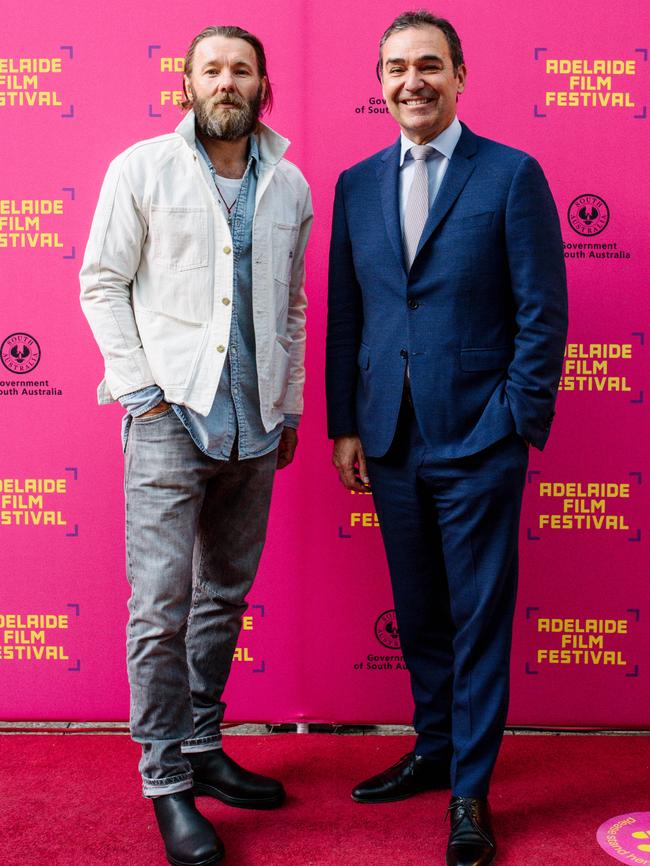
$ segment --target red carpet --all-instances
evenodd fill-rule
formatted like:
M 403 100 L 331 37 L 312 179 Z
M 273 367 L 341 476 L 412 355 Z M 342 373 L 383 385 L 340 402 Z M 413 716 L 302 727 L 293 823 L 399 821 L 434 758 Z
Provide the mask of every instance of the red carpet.
M 443 865 L 448 825 L 442 822 L 449 794 L 434 791 L 403 802 L 371 807 L 353 803 L 348 794 L 355 783 L 399 758 L 410 747 L 411 739 L 403 737 L 311 735 L 232 736 L 226 739 L 228 752 L 250 768 L 282 778 L 291 797 L 283 810 L 267 813 L 232 809 L 206 797 L 199 800 L 202 811 L 214 822 L 227 847 L 225 866 L 436 866 Z M 149 803 L 140 796 L 136 767 L 139 750 L 125 735 L 3 735 L 0 777 L 0 833 L 2 866 L 163 866 L 166 862 Z M 633 811 L 650 811 L 650 737 L 524 736 L 506 736 L 497 769 L 491 798 L 499 844 L 498 866 L 612 866 L 617 862 L 599 848 L 595 839 L 597 827 L 610 817 Z

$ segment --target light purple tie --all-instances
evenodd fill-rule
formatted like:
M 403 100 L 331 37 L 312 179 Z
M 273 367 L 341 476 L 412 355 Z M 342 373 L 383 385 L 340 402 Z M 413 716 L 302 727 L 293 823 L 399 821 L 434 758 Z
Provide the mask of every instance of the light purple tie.
M 414 162 L 413 180 L 408 196 L 404 219 L 404 244 L 407 266 L 409 270 L 415 257 L 417 249 L 429 212 L 429 187 L 426 160 L 436 150 L 428 145 L 414 145 L 409 149 Z

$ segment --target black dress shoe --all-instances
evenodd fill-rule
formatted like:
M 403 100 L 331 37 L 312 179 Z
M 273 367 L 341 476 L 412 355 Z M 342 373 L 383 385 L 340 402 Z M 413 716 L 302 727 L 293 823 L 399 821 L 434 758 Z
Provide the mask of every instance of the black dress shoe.
M 190 753 L 186 755 L 192 765 L 194 781 L 194 794 L 214 797 L 222 802 L 235 807 L 258 809 L 275 808 L 283 803 L 286 795 L 282 784 L 278 781 L 249 771 L 240 766 L 221 749 L 198 753 Z
M 197 811 L 191 789 L 179 792 L 152 798 L 156 818 L 164 843 L 168 862 L 174 866 L 211 866 L 221 861 L 224 856 L 224 847 L 210 822 Z
M 451 827 L 446 857 L 446 866 L 487 866 L 492 863 L 496 854 L 496 846 L 490 820 L 488 802 L 484 799 L 461 797 L 451 797 L 449 809 Z
M 352 791 L 352 798 L 359 803 L 384 803 L 405 799 L 427 790 L 442 789 L 450 787 L 449 768 L 447 764 L 417 755 L 413 751 L 402 757 L 398 762 L 381 773 L 362 782 Z

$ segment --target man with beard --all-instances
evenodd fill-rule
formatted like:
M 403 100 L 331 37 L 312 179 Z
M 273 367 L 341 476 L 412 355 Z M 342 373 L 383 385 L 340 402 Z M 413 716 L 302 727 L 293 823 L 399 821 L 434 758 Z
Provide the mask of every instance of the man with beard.
M 304 254 L 313 216 L 309 189 L 299 170 L 282 157 L 290 143 L 258 120 L 259 112 L 272 106 L 264 49 L 257 38 L 239 27 L 208 27 L 191 42 L 185 61 L 184 88 L 188 112 L 174 133 L 137 143 L 112 162 L 103 185 L 81 273 L 82 305 L 105 360 L 105 377 L 98 390 L 100 404 L 119 400 L 127 411 L 124 423 L 127 571 L 132 590 L 127 644 L 132 736 L 142 747 L 143 794 L 152 800 L 170 864 L 206 866 L 223 858 L 223 846 L 209 822 L 195 809 L 194 794 L 203 794 L 242 808 L 271 808 L 284 800 L 282 783 L 245 770 L 223 752 L 220 729 L 225 707 L 222 698 L 250 589 L 264 543 L 274 472 L 293 461 L 302 406 L 305 331 Z

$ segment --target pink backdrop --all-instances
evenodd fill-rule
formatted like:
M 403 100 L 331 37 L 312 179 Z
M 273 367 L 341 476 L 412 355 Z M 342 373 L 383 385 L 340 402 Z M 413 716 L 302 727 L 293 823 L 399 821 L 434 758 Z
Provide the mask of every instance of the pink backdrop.
M 31 2 L 5 9 L 0 47 L 1 164 L 0 251 L 3 279 L 0 385 L 3 424 L 0 503 L 0 717 L 7 719 L 125 719 L 129 710 L 124 661 L 125 599 L 120 408 L 97 408 L 94 389 L 102 374 L 100 357 L 78 307 L 78 271 L 101 180 L 109 160 L 133 141 L 172 130 L 182 115 L 172 103 L 181 75 L 171 70 L 193 35 L 209 23 L 238 23 L 259 35 L 266 45 L 277 104 L 268 122 L 294 142 L 289 153 L 313 186 L 316 219 L 308 256 L 309 336 L 306 406 L 296 464 L 278 475 L 269 536 L 227 695 L 230 720 L 409 721 L 411 710 L 408 684 L 392 625 L 390 589 L 371 497 L 344 492 L 331 467 L 325 424 L 323 380 L 327 245 L 334 183 L 341 170 L 393 141 L 397 127 L 383 111 L 374 70 L 378 37 L 405 4 L 384 0 L 315 4 L 297 0 L 243 1 L 217 15 L 182 0 L 161 17 L 159 3 L 88 4 Z M 532 453 L 522 524 L 521 578 L 512 667 L 511 724 L 641 726 L 650 723 L 647 603 L 648 436 L 647 172 L 649 72 L 646 4 L 638 0 L 616 5 L 596 0 L 587 7 L 553 0 L 442 3 L 434 8 L 454 21 L 463 39 L 470 78 L 458 112 L 474 131 L 524 149 L 538 157 L 549 178 L 562 220 L 570 287 L 570 346 L 552 439 L 544 454 Z

